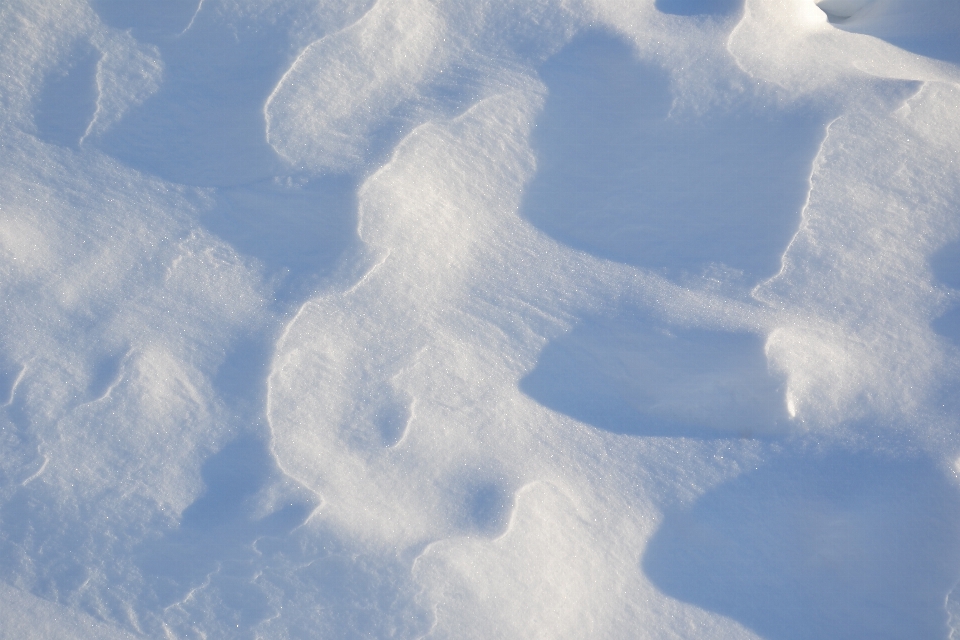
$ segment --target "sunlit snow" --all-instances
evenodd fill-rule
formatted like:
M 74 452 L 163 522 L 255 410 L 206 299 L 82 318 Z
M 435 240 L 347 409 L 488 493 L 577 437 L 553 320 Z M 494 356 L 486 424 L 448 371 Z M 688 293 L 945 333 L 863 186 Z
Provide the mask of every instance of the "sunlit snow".
M 0 17 L 0 638 L 433 638 L 950 639 L 960 630 L 960 1 L 929 0 L 3 0 Z

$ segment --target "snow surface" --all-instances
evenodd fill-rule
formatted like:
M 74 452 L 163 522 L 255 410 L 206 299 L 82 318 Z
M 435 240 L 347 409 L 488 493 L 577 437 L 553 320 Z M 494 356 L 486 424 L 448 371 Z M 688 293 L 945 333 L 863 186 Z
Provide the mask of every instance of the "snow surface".
M 295 0 L 4 0 L 0 19 L 0 638 L 960 638 L 960 21 L 956 0 Z

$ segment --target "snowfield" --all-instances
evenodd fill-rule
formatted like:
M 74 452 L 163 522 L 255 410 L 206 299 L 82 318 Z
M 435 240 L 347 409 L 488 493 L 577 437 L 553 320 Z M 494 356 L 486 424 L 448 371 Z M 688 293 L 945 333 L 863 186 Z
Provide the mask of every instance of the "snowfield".
M 808 639 L 812 638 L 960 638 L 960 3 L 952 0 L 429 0 L 4 0 L 0 8 L 0 633 L 1 638 Z

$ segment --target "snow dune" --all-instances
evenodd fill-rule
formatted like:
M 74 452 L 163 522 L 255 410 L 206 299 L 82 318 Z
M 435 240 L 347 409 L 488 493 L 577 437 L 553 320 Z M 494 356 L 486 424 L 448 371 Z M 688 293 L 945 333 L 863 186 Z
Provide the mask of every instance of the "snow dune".
M 12 637 L 673 638 L 950 637 L 958 632 L 960 405 L 960 162 L 958 14 L 953 0 L 675 0 L 485 3 L 324 0 L 9 1 L 0 8 L 0 257 L 3 327 L 0 339 L 0 634 Z

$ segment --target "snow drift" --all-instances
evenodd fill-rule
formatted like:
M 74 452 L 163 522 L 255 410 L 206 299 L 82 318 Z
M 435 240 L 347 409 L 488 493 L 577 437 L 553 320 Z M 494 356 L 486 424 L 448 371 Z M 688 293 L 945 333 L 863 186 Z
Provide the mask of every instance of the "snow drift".
M 0 257 L 3 329 L 0 344 L 0 636 L 141 637 L 668 638 L 951 637 L 958 629 L 960 389 L 960 81 L 957 9 L 951 0 L 693 0 L 492 2 L 307 0 L 57 1 L 10 0 L 0 8 Z

